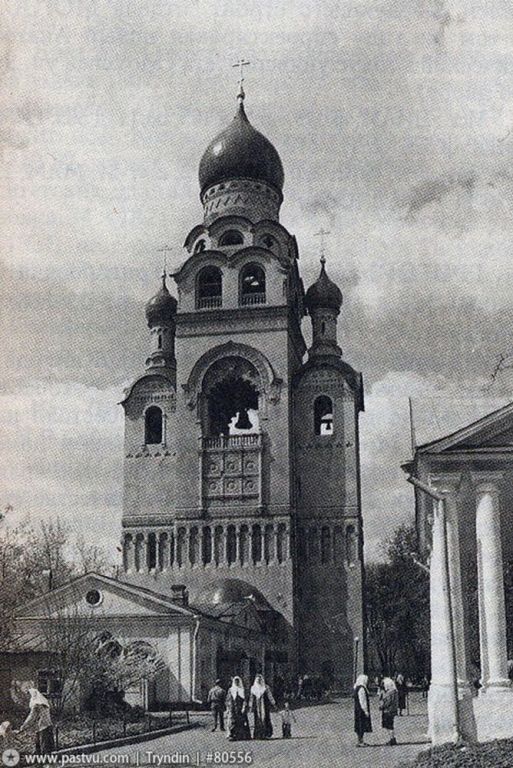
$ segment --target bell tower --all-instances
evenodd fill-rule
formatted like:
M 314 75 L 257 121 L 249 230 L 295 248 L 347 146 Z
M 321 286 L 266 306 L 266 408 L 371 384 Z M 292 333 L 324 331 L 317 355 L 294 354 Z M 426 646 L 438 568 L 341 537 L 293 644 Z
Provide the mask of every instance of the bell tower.
M 336 334 L 343 294 L 327 275 L 324 255 L 318 280 L 305 294 L 299 271 L 297 242 L 279 221 L 285 173 L 276 148 L 248 120 L 241 81 L 234 118 L 208 145 L 199 164 L 199 187 L 203 214 L 184 240 L 184 262 L 173 274 L 179 301 L 171 296 L 165 281 L 146 309 L 151 345 L 145 371 L 127 391 L 123 404 L 126 416 L 123 545 L 125 579 L 173 595 L 173 585 L 186 585 L 191 606 L 206 606 L 236 596 L 238 601 L 255 600 L 270 622 L 264 633 L 269 645 L 261 663 L 266 672 L 322 674 L 326 682 L 351 686 L 354 638 L 362 635 L 362 539 L 359 474 L 358 416 L 363 407 L 361 376 L 343 360 Z M 307 354 L 301 327 L 307 311 L 312 323 L 312 344 Z

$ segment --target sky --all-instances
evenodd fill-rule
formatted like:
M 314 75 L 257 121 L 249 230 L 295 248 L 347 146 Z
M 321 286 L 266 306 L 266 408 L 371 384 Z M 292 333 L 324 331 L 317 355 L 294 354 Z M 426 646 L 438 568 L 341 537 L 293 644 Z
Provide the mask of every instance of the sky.
M 250 119 L 278 148 L 286 174 L 281 221 L 298 239 L 302 275 L 307 286 L 318 274 L 319 243 L 314 234 L 322 227 L 330 231 L 327 241 L 328 272 L 343 290 L 344 302 L 339 324 L 345 359 L 364 374 L 367 407 L 361 418 L 363 509 L 367 558 L 382 558 L 385 541 L 399 524 L 413 520 L 413 496 L 399 465 L 411 456 L 407 398 L 423 403 L 444 434 L 454 412 L 450 403 L 468 401 L 488 410 L 511 400 L 512 376 L 502 375 L 490 389 L 489 382 L 498 354 L 513 354 L 513 11 L 509 0 L 287 0 L 23 0 L 3 0 L 0 45 L 0 224 L 2 233 L 0 265 L 0 505 L 13 505 L 12 519 L 30 514 L 33 519 L 61 516 L 77 531 L 114 549 L 120 532 L 123 422 L 119 402 L 124 384 L 141 370 L 148 346 L 143 307 L 158 285 L 163 245 L 168 245 L 170 271 L 185 259 L 182 244 L 188 231 L 202 218 L 196 169 L 204 148 L 233 115 L 238 72 L 230 66 L 242 55 L 252 63 L 245 71 L 246 105 Z

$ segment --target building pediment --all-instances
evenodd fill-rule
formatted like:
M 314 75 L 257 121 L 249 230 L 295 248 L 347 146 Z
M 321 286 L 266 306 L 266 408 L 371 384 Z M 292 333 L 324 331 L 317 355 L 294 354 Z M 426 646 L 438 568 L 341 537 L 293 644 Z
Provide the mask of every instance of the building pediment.
M 193 615 L 192 611 L 188 608 L 173 602 L 170 597 L 95 573 L 91 573 L 80 577 L 27 603 L 18 610 L 17 615 L 19 619 L 28 618 L 47 619 L 71 617 L 97 618 L 116 617 L 147 617 L 167 615 L 188 617 Z
M 513 450 L 513 402 L 462 428 L 448 435 L 418 447 L 418 452 L 424 454 L 431 454 L 452 453 L 460 451 L 485 450 Z

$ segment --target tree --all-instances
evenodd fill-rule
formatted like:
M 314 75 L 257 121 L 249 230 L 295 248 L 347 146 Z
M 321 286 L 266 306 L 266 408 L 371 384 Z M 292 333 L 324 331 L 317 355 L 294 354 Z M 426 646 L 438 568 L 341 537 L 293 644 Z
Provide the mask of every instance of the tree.
M 412 554 L 417 551 L 417 538 L 415 528 L 411 526 L 400 526 L 387 544 L 387 562 L 372 564 L 366 569 L 366 625 L 370 662 L 381 675 L 390 675 L 399 670 L 414 678 L 429 673 L 429 576 L 414 560 Z

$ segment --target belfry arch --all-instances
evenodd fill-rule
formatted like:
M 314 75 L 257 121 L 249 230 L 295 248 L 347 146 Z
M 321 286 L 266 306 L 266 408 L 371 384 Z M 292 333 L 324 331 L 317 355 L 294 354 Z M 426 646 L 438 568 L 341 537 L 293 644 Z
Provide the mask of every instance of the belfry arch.
M 275 403 L 279 401 L 283 382 L 276 374 L 271 364 L 265 355 L 258 350 L 251 346 L 230 341 L 224 344 L 215 347 L 200 357 L 193 367 L 187 382 L 183 387 L 184 393 L 188 406 L 192 411 L 197 405 L 198 399 L 203 389 L 203 381 L 211 367 L 220 361 L 235 358 L 241 359 L 252 365 L 259 377 L 259 391 L 262 396 L 261 406 L 263 415 L 265 416 L 266 402 Z

